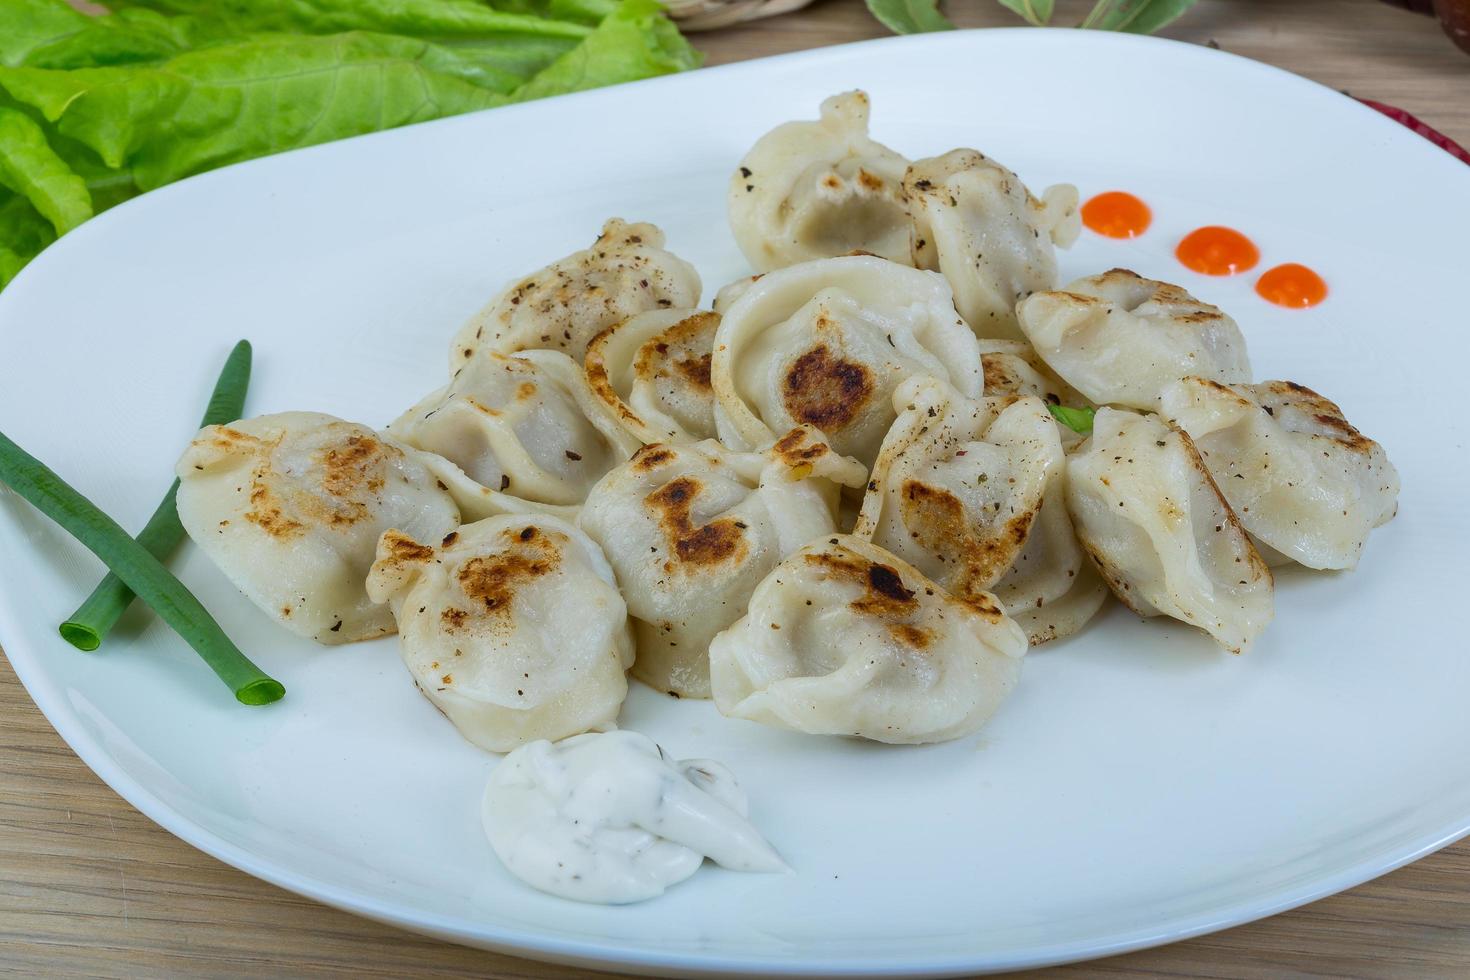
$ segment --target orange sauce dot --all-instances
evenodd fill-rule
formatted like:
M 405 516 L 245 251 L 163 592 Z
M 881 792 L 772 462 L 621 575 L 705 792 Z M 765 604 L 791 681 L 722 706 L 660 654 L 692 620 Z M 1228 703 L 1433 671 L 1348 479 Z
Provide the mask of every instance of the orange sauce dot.
M 1317 305 L 1326 298 L 1328 291 L 1325 281 L 1311 269 L 1298 263 L 1287 263 L 1273 268 L 1262 274 L 1255 286 L 1256 292 L 1271 303 L 1286 307 L 1305 308 Z
M 1221 226 L 1207 226 L 1195 230 L 1184 237 L 1176 248 L 1176 256 L 1183 265 L 1196 272 L 1208 275 L 1230 275 L 1249 270 L 1257 264 L 1260 257 L 1259 250 L 1248 238 L 1233 229 Z
M 1094 196 L 1082 206 L 1081 213 L 1084 225 L 1091 230 L 1106 237 L 1121 239 L 1134 238 L 1144 233 L 1150 227 L 1152 216 L 1149 207 L 1134 195 L 1120 191 L 1109 191 Z

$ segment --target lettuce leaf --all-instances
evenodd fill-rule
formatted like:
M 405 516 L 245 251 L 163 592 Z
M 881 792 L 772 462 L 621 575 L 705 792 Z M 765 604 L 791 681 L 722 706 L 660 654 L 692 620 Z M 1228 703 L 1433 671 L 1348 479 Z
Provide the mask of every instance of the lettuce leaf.
M 491 0 L 491 6 L 503 11 L 528 14 L 595 25 L 600 22 L 617 7 L 617 0 Z
M 35 210 L 51 224 L 58 235 L 65 233 L 93 215 L 91 197 L 84 181 L 51 147 L 41 126 L 24 113 L 0 106 L 0 185 L 26 199 Z
M 697 67 L 703 60 L 663 14 L 661 6 L 654 0 L 623 0 L 583 43 L 533 78 L 514 93 L 515 101 L 521 101 L 662 75 Z
M 0 288 L 9 283 L 25 264 L 56 238 L 52 225 L 23 197 L 0 190 Z
M 549 36 L 578 39 L 590 33 L 589 25 L 523 13 L 497 10 L 474 0 L 134 0 L 133 5 L 173 14 L 189 15 L 200 21 L 222 24 L 238 34 L 252 32 L 289 32 L 323 34 L 362 30 L 427 39 L 499 36 Z
M 0 0 L 0 286 L 51 241 L 91 215 L 138 193 L 205 170 L 262 155 L 483 108 L 694 68 L 701 60 L 653 0 L 507 0 L 492 7 L 475 0 L 144 0 L 115 13 L 90 18 L 59 0 Z
M 0 65 L 12 66 L 22 64 L 33 51 L 57 39 L 84 29 L 90 18 L 69 6 L 62 0 L 0 0 L 0 61 Z
M 109 168 L 130 168 L 138 187 L 147 190 L 208 169 L 270 153 L 500 104 L 505 97 L 425 66 L 421 60 L 435 53 L 432 45 L 416 39 L 353 32 L 326 36 L 265 35 L 249 41 L 187 52 L 158 65 L 61 71 L 25 68 L 0 68 L 0 86 L 15 100 L 35 108 L 62 133 L 95 151 Z

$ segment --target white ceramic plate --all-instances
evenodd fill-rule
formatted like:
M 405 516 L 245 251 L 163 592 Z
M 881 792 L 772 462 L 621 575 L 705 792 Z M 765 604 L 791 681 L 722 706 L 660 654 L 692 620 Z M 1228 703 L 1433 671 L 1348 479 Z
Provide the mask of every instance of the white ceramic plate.
M 746 271 L 724 223 L 724 182 L 743 150 L 775 122 L 813 115 L 821 97 L 857 85 L 873 94 L 875 135 L 914 157 L 972 144 L 1012 166 L 1034 187 L 1071 179 L 1087 194 L 1119 186 L 1154 206 L 1156 226 L 1131 245 L 1087 235 L 1062 261 L 1065 278 L 1121 265 L 1183 284 L 1241 321 L 1260 377 L 1296 379 L 1326 392 L 1391 453 L 1405 485 L 1398 519 L 1374 535 L 1357 573 L 1281 575 L 1277 620 L 1253 652 L 1235 659 L 1179 625 L 1140 622 L 1114 605 L 1081 635 L 1030 656 L 1020 690 L 981 735 L 938 747 L 898 748 L 790 734 L 720 717 L 709 704 L 671 701 L 637 685 L 621 719 L 683 756 L 719 757 L 748 785 L 757 823 L 799 872 L 793 877 L 744 875 L 708 868 L 658 901 L 621 909 L 583 906 L 532 892 L 501 869 L 479 831 L 478 798 L 494 759 L 467 745 L 410 684 L 391 640 L 331 650 L 296 639 L 266 620 L 193 548 L 174 566 L 244 648 L 290 688 L 286 701 L 264 710 L 239 707 L 174 634 L 141 614 L 95 656 L 64 646 L 53 627 L 97 578 L 99 564 L 10 493 L 0 493 L 0 640 L 40 708 L 83 759 L 130 802 L 183 839 L 256 876 L 345 909 L 456 941 L 543 958 L 657 972 L 941 974 L 1065 961 L 1159 943 L 1253 919 L 1346 888 L 1440 847 L 1470 830 L 1470 669 L 1463 622 L 1467 520 L 1465 269 L 1470 263 L 1470 168 L 1339 94 L 1268 67 L 1198 47 L 1130 37 L 1030 30 L 951 33 L 827 49 L 468 116 L 254 162 L 167 187 L 90 222 L 45 254 L 0 298 L 0 425 L 130 527 L 151 512 L 230 343 L 248 336 L 258 352 L 249 413 L 309 408 L 381 425 L 444 379 L 450 334 L 507 279 L 587 243 L 609 214 L 657 222 L 713 288 Z M 1171 247 L 1189 228 L 1223 221 L 1261 243 L 1263 265 L 1302 260 L 1327 276 L 1332 298 L 1311 312 L 1275 309 L 1252 294 L 1252 276 L 1207 280 L 1176 265 Z

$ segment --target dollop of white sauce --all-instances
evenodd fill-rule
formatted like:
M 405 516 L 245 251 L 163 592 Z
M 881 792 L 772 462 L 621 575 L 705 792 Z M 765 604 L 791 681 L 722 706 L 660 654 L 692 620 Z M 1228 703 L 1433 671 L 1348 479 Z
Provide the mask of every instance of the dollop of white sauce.
M 695 873 L 706 856 L 730 870 L 774 873 L 791 870 L 748 820 L 748 799 L 727 767 L 710 760 L 671 760 L 652 739 L 630 730 L 579 735 L 556 743 L 539 740 L 515 749 L 493 770 L 483 798 L 482 819 L 490 844 L 507 869 L 531 886 L 555 895 L 589 903 L 623 904 L 652 898 Z

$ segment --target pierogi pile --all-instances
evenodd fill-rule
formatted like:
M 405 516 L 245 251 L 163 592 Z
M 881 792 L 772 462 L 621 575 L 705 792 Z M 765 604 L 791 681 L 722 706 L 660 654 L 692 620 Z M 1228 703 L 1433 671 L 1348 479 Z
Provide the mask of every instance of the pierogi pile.
M 867 95 L 850 91 L 823 102 L 818 120 L 784 123 L 762 137 L 734 170 L 727 192 L 731 232 L 756 273 L 725 286 L 703 310 L 701 278 L 652 224 L 608 220 L 593 244 L 513 282 L 452 338 L 448 382 L 381 430 L 315 413 L 287 412 L 204 429 L 179 462 L 178 513 L 191 536 L 246 596 L 287 629 L 329 645 L 396 633 L 415 684 L 472 743 L 495 752 L 615 726 L 628 675 L 678 698 L 711 698 L 724 715 L 803 732 L 918 744 L 974 733 L 1016 687 L 1027 649 L 1078 632 L 1112 595 L 1142 617 L 1167 616 L 1203 630 L 1228 652 L 1243 652 L 1274 617 L 1273 565 L 1353 569 L 1371 530 L 1394 517 L 1399 479 L 1380 445 L 1360 433 L 1328 398 L 1292 381 L 1255 379 L 1237 322 L 1179 287 L 1116 269 L 1058 286 L 1056 253 L 1079 235 L 1078 192 L 1067 184 L 1033 194 L 1015 173 L 971 148 L 913 162 L 869 137 Z

